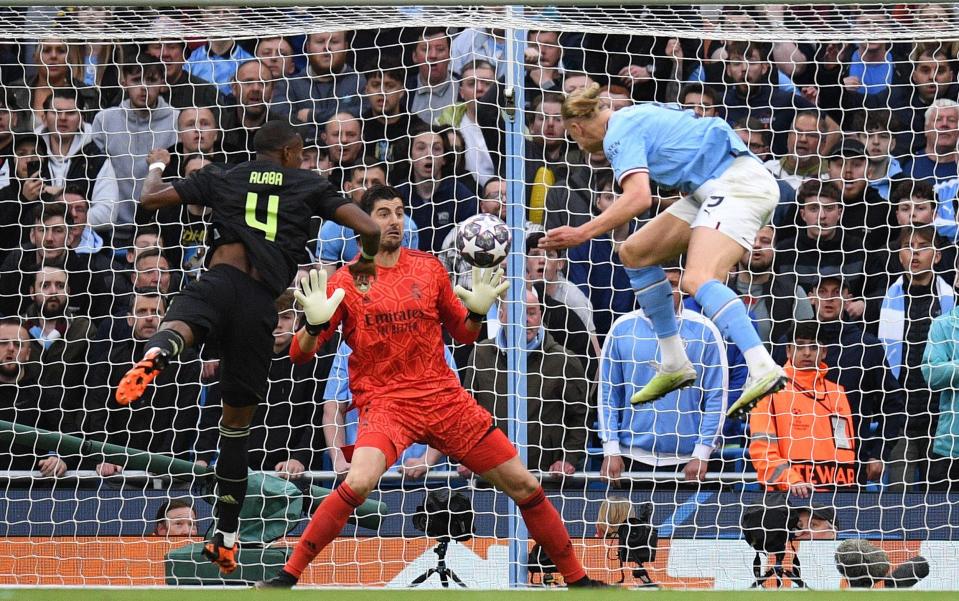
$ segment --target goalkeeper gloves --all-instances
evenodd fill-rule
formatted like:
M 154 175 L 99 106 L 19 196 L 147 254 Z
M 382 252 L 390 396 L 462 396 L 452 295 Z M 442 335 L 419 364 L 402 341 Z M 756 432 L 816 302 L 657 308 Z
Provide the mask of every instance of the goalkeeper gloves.
M 472 271 L 472 290 L 468 290 L 459 285 L 455 287 L 455 292 L 469 311 L 472 319 L 475 315 L 480 321 L 486 316 L 496 299 L 504 293 L 510 286 L 509 282 L 504 279 L 504 272 L 502 268 L 481 268 L 473 266 Z
M 339 287 L 327 298 L 327 274 L 324 270 L 311 269 L 308 277 L 304 276 L 300 281 L 300 289 L 294 291 L 294 296 L 302 308 L 306 317 L 307 325 L 306 329 L 312 335 L 317 335 L 322 326 L 330 320 L 346 293 Z

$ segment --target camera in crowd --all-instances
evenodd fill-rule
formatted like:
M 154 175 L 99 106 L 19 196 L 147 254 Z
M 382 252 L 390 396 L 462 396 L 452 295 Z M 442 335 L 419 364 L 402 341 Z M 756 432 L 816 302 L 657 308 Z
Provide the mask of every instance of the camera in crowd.
M 881 584 L 886 588 L 911 588 L 927 576 L 930 570 L 928 561 L 922 556 L 914 556 L 893 569 L 887 553 L 865 539 L 851 539 L 840 542 L 835 554 L 837 570 L 848 581 L 850 588 L 874 588 Z

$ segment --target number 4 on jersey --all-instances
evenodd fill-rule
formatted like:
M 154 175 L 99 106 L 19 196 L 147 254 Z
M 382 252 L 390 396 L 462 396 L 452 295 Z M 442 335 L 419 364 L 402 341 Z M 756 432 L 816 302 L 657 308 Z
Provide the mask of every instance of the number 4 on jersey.
M 247 225 L 252 228 L 263 231 L 266 239 L 272 242 L 276 239 L 278 221 L 277 216 L 279 204 L 279 195 L 268 195 L 265 211 L 266 213 L 266 220 L 260 220 L 256 214 L 261 211 L 260 206 L 260 196 L 253 192 L 248 192 L 245 209 L 245 216 Z

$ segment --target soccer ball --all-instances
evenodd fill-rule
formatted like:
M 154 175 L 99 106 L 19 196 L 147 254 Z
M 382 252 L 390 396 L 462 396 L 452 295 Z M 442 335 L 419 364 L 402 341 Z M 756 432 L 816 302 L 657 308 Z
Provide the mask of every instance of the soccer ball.
M 509 227 L 499 218 L 490 214 L 477 214 L 465 220 L 456 227 L 455 246 L 461 257 L 471 265 L 482 268 L 491 267 L 499 264 L 506 258 L 511 242 L 511 233 Z

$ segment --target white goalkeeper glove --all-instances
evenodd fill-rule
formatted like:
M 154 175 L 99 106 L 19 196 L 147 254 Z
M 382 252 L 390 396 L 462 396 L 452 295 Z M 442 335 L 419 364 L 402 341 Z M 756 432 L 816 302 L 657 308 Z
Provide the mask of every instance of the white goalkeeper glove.
M 327 298 L 327 273 L 323 270 L 311 269 L 308 277 L 304 276 L 300 281 L 300 289 L 294 291 L 294 297 L 302 308 L 306 317 L 307 325 L 306 329 L 312 335 L 317 335 L 322 326 L 330 320 L 344 297 L 345 293 L 343 289 L 338 288 Z
M 470 317 L 481 320 L 487 315 L 494 302 L 509 288 L 510 284 L 504 277 L 504 272 L 502 268 L 481 268 L 473 266 L 472 271 L 472 291 L 457 285 L 454 292 L 463 302 L 470 313 Z

